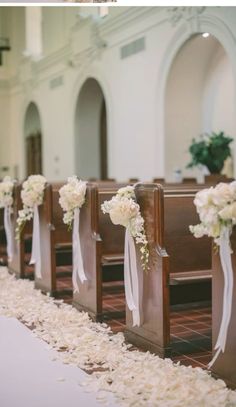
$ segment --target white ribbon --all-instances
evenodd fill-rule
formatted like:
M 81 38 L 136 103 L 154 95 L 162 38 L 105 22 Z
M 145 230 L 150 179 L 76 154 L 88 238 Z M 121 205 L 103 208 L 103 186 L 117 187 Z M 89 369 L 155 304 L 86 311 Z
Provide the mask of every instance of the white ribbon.
M 84 269 L 82 256 L 81 249 L 79 231 L 80 210 L 81 209 L 77 208 L 74 211 L 73 232 L 72 238 L 73 240 L 73 267 L 72 280 L 73 284 L 74 292 L 79 292 L 79 288 L 77 278 L 78 277 L 81 283 L 82 283 L 87 280 Z
M 13 257 L 14 249 L 13 232 L 11 220 L 11 207 L 7 206 L 8 207 L 4 207 L 4 226 L 6 235 L 7 247 L 7 251 L 8 261 L 11 261 Z
M 40 238 L 40 234 L 39 217 L 38 206 L 36 205 L 34 206 L 33 223 L 33 227 L 32 246 L 32 250 L 30 262 L 29 264 L 35 264 L 35 275 L 38 279 L 42 278 L 41 269 L 41 257 Z
M 132 313 L 133 322 L 133 326 L 140 326 L 139 293 L 139 284 L 137 267 L 136 254 L 134 240 L 129 231 L 126 228 L 125 241 L 124 266 L 124 273 L 125 293 L 127 305 L 129 309 Z
M 232 308 L 233 290 L 233 273 L 231 257 L 230 234 L 230 228 L 224 227 L 221 232 L 219 245 L 220 251 L 220 258 L 224 276 L 223 306 L 222 318 L 219 332 L 217 340 L 215 347 L 216 352 L 208 367 L 209 369 L 214 364 L 220 353 L 225 351 L 228 330 L 231 317 Z

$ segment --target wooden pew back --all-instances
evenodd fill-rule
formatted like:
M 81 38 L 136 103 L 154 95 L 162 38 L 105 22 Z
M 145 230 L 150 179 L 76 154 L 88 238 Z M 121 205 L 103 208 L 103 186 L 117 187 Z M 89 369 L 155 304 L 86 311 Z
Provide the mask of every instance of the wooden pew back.
M 199 218 L 193 201 L 196 193 L 187 190 L 180 193 L 172 191 L 164 190 L 164 237 L 165 247 L 170 258 L 170 272 L 173 273 L 211 269 L 211 241 L 206 237 L 197 240 L 190 231 L 188 226 L 199 223 Z
M 104 214 L 101 209 L 101 205 L 105 200 L 109 200 L 117 193 L 117 188 L 112 187 L 110 190 L 98 189 L 98 209 L 99 233 L 101 237 L 102 241 L 102 254 L 108 254 L 123 253 L 124 249 L 124 227 L 117 225 L 114 227 L 108 214 Z
M 150 258 L 149 265 L 150 269 L 147 273 L 143 273 L 141 268 L 139 248 L 136 248 L 137 261 L 139 272 L 139 280 L 141 291 L 142 304 L 140 308 L 142 319 L 142 323 L 140 327 L 132 327 L 132 315 L 126 306 L 126 330 L 125 334 L 128 340 L 137 345 L 149 350 L 157 353 L 161 356 L 168 356 L 170 353 L 170 277 L 172 273 L 177 274 L 183 271 L 189 273 L 196 268 L 194 261 L 197 260 L 197 268 L 204 271 L 205 267 L 210 268 L 211 260 L 210 262 L 211 244 L 209 240 L 203 242 L 192 237 L 189 230 L 189 224 L 197 223 L 196 210 L 193 203 L 193 199 L 198 189 L 194 190 L 179 190 L 165 189 L 164 191 L 162 186 L 157 184 L 140 184 L 136 185 L 135 192 L 137 201 L 141 209 L 141 213 L 144 218 L 145 224 L 145 229 L 149 244 Z M 197 253 L 198 259 L 195 254 L 200 250 L 204 253 Z M 195 260 L 190 259 L 187 257 L 194 257 Z
M 59 189 L 66 183 L 58 183 L 52 185 L 52 223 L 55 229 L 54 234 L 54 238 L 55 242 L 62 243 L 71 243 L 71 233 L 68 229 L 68 226 L 64 224 L 63 219 L 63 211 L 59 203 Z
M 30 240 L 31 242 L 33 223 L 31 219 L 31 221 L 27 221 L 21 233 L 19 242 L 14 239 L 14 251 L 12 261 L 8 265 L 10 272 L 14 273 L 18 277 L 25 277 L 25 272 L 26 238 L 30 246 Z M 23 207 L 21 196 L 22 183 L 18 182 L 14 184 L 13 191 L 13 212 L 11 218 L 13 231 L 15 236 L 15 230 L 17 225 L 18 211 L 22 209 Z
M 80 218 L 80 231 L 81 247 L 85 272 L 88 280 L 83 284 L 79 284 L 80 292 L 73 295 L 73 303 L 77 308 L 88 311 L 94 319 L 100 319 L 102 312 L 102 266 L 109 265 L 120 264 L 123 260 L 125 227 L 113 225 L 108 214 L 102 214 L 101 205 L 105 200 L 110 200 L 124 184 L 113 184 L 112 186 L 88 183 L 87 187 L 85 203 L 81 209 Z

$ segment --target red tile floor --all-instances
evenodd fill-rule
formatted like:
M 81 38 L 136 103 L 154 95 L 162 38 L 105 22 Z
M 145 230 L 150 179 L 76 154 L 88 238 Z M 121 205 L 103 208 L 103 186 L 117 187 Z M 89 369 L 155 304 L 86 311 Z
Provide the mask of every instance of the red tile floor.
M 195 367 L 199 366 L 205 369 L 211 358 L 211 305 L 208 303 L 195 303 L 182 306 L 174 306 L 171 310 L 171 332 L 172 358 L 175 362 L 179 361 L 181 364 L 188 365 Z M 103 283 L 103 310 L 105 314 L 104 320 L 111 328 L 114 333 L 121 332 L 125 330 L 125 306 L 124 287 L 123 282 Z M 58 298 L 63 298 L 66 302 L 71 303 L 72 299 L 71 269 L 66 266 L 62 266 L 58 268 L 58 276 L 57 280 Z M 6 255 L 0 247 L 0 264 L 6 265 Z M 26 265 L 27 272 L 33 272 L 33 267 Z
M 199 366 L 205 369 L 211 358 L 211 303 L 199 303 L 187 304 L 183 306 L 173 306 L 171 309 L 171 332 L 172 358 L 175 362 L 180 361 L 181 364 L 190 365 L 194 367 Z M 103 298 L 103 308 L 107 315 L 105 319 L 108 325 L 110 325 L 113 332 L 117 332 L 124 331 L 125 327 L 125 307 L 124 288 L 122 282 L 104 283 Z

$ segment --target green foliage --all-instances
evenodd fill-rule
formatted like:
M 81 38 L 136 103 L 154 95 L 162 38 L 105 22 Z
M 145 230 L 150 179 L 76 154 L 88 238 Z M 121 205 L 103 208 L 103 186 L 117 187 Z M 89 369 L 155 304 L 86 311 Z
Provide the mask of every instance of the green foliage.
M 232 155 L 231 154 L 229 144 L 234 140 L 226 135 L 225 137 L 224 132 L 215 133 L 213 132 L 210 134 L 204 134 L 200 136 L 200 140 L 198 141 L 195 139 L 192 140 L 192 143 L 189 148 L 189 151 L 192 157 L 192 161 L 187 165 L 187 168 L 191 168 L 200 165 L 198 164 L 205 165 L 211 173 L 220 173 L 223 168 L 225 159 Z

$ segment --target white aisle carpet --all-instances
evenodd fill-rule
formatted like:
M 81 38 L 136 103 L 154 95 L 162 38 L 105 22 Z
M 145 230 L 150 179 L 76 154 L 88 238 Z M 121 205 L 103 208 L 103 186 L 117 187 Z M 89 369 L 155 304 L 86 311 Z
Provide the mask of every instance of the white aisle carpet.
M 77 406 L 96 407 L 101 405 L 96 399 L 96 393 L 86 393 L 84 388 L 79 385 L 88 375 L 76 366 L 66 365 L 57 360 L 53 360 L 55 355 L 55 351 L 50 350 L 45 342 L 33 336 L 31 331 L 16 319 L 0 316 L 0 407 L 56 407 Z M 110 395 L 109 406 L 117 406 Z
M 115 405 L 114 400 L 121 406 L 136 407 L 236 407 L 236 392 L 230 391 L 222 380 L 214 380 L 209 373 L 199 368 L 193 368 L 175 364 L 169 359 L 162 359 L 148 352 L 130 351 L 122 333 L 114 335 L 106 325 L 93 323 L 86 313 L 79 312 L 71 306 L 42 294 L 39 290 L 35 290 L 33 282 L 26 280 L 17 280 L 7 272 L 7 268 L 0 268 L 0 314 L 1 318 L 0 331 L 0 407 L 89 407 L 96 406 L 96 399 L 106 403 L 110 407 Z M 21 325 L 15 318 L 30 327 L 33 331 Z M 50 352 L 54 352 L 56 361 L 52 361 Z M 91 371 L 92 375 L 87 375 L 81 370 Z M 87 395 L 85 391 L 92 392 Z M 51 350 L 45 349 L 50 346 Z

